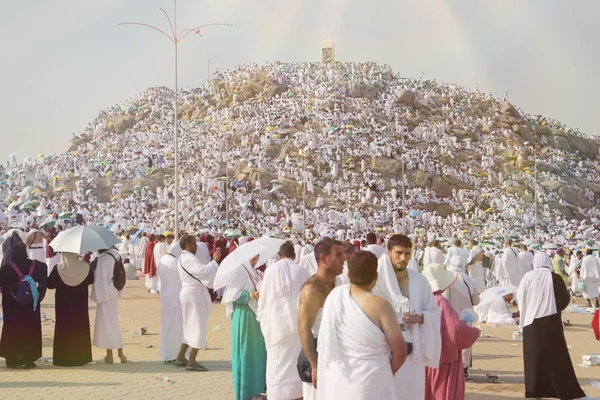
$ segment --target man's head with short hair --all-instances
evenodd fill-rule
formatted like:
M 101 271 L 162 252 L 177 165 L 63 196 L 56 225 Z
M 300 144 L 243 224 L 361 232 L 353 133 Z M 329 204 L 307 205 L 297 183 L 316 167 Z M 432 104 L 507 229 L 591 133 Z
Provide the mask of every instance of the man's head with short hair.
M 593 250 L 589 249 L 587 249 L 586 254 L 587 255 L 591 255 L 593 254 Z
M 195 237 L 191 235 L 186 234 L 181 237 L 179 242 L 180 246 L 183 251 L 188 251 L 195 254 L 195 253 L 197 249 L 197 243 Z
M 342 242 L 342 249 L 343 253 L 346 255 L 347 259 L 349 255 L 355 251 L 356 251 L 356 249 L 353 243 L 346 241 L 344 242 Z
M 376 256 L 372 253 L 368 251 L 354 251 L 350 256 L 348 260 L 348 276 L 351 284 L 359 286 L 367 286 L 374 285 L 377 280 L 377 276 L 378 261 Z
M 505 243 L 505 247 L 511 247 L 513 243 L 512 239 L 506 239 Z
M 525 244 L 521 244 L 520 246 L 520 250 L 523 251 L 527 251 L 527 246 Z
M 459 248 L 462 247 L 462 243 L 461 240 L 457 239 L 456 241 L 455 239 L 454 246 Z
M 408 236 L 399 234 L 394 234 L 388 241 L 388 249 L 387 253 L 389 257 L 393 267 L 397 272 L 401 272 L 405 271 L 411 259 L 412 255 L 412 242 Z
M 583 257 L 583 253 L 580 249 L 579 251 L 577 251 L 576 256 L 579 260 L 580 259 Z
M 336 240 L 333 240 L 329 238 L 324 238 L 315 245 L 314 254 L 319 269 L 324 268 L 328 274 L 337 276 L 343 272 L 344 254 L 342 250 L 342 243 Z
M 475 239 L 471 239 L 470 241 L 470 245 L 474 247 L 475 246 L 477 246 L 477 241 Z
M 377 242 L 377 237 L 375 233 L 373 232 L 369 232 L 366 236 L 366 240 L 368 245 L 372 244 L 376 244 Z
M 278 253 L 281 259 L 294 259 L 295 257 L 295 251 L 294 246 L 291 241 L 286 241 L 281 245 L 279 250 Z
M 157 237 L 158 242 L 164 242 L 165 240 L 165 236 L 161 234 Z

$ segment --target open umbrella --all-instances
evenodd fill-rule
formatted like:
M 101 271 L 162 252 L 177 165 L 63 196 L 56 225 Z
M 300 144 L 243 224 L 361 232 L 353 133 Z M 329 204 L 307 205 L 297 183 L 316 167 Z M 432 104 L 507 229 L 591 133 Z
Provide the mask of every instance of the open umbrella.
M 55 252 L 68 252 L 78 254 L 84 254 L 88 252 L 103 249 L 108 249 L 122 241 L 111 232 L 101 227 L 81 226 L 76 226 L 60 233 L 50 244 Z
M 280 247 L 285 241 L 281 239 L 267 238 L 260 239 L 245 243 L 239 247 L 225 258 L 220 265 L 217 271 L 214 282 L 213 289 L 217 290 L 226 286 L 237 270 L 245 262 L 258 255 L 260 255 L 257 265 L 261 265 L 274 256 L 278 251 Z

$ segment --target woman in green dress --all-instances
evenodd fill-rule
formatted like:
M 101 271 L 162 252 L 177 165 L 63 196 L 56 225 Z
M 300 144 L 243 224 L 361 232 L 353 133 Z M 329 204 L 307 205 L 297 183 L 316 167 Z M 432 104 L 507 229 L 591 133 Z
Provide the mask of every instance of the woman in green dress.
M 264 340 L 259 323 L 256 319 L 256 315 L 261 279 L 254 268 L 258 260 L 258 256 L 241 264 L 227 285 L 224 292 L 222 302 L 226 306 L 227 316 L 231 318 L 231 341 L 233 386 L 236 400 L 247 400 L 266 392 L 266 350 Z

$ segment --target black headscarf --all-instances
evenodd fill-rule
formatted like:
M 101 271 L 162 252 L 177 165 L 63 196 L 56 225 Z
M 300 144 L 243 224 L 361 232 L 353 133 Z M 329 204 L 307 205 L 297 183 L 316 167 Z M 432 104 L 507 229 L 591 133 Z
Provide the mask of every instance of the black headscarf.
M 25 249 L 25 246 L 21 238 L 17 232 L 13 231 L 11 236 L 2 244 L 3 256 L 1 265 L 5 265 L 13 261 L 13 253 L 16 244 L 20 243 Z M 16 246 L 19 247 L 21 246 Z

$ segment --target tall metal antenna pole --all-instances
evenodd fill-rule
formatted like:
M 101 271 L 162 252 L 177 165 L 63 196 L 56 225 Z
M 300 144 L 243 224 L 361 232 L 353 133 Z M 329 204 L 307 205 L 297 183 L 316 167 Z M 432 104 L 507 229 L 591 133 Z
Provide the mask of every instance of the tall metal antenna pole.
M 194 28 L 183 29 L 180 33 L 177 29 L 177 0 L 173 0 L 174 6 L 174 11 L 173 24 L 165 9 L 159 8 L 165 15 L 169 24 L 170 30 L 170 34 L 154 26 L 148 24 L 132 22 L 119 23 L 118 25 L 136 25 L 149 28 L 159 32 L 169 39 L 174 44 L 175 80 L 174 107 L 175 112 L 174 121 L 174 146 L 175 168 L 175 218 L 174 229 L 175 239 L 179 240 L 179 205 L 180 201 L 179 194 L 179 159 L 178 104 L 178 43 L 185 38 L 188 34 L 193 33 L 201 36 L 200 29 L 210 26 L 232 26 L 234 25 L 223 23 L 213 23 L 201 25 Z

